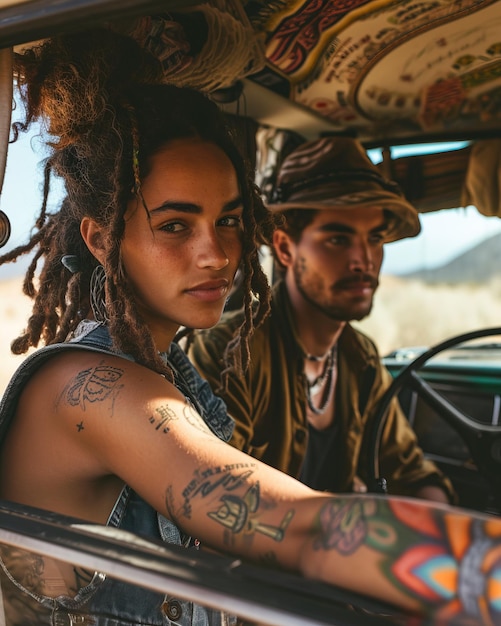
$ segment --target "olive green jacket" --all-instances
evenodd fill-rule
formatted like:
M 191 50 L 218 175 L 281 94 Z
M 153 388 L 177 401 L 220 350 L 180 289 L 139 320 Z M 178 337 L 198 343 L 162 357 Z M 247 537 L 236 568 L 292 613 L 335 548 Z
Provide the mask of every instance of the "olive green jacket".
M 249 454 L 295 477 L 299 476 L 308 441 L 305 381 L 303 370 L 304 353 L 297 338 L 286 288 L 282 281 L 274 286 L 271 314 L 253 335 L 250 343 L 251 365 L 242 378 L 231 373 L 226 391 L 220 390 L 220 374 L 224 349 L 242 320 L 242 311 L 226 313 L 217 327 L 197 332 L 188 354 L 195 366 L 227 404 L 229 413 L 236 423 L 231 444 Z M 341 421 L 345 444 L 343 458 L 333 462 L 333 491 L 349 492 L 356 475 L 366 482 L 370 424 L 379 401 L 391 382 L 391 375 L 381 364 L 377 349 L 370 339 L 347 323 L 338 342 L 335 419 Z M 389 494 L 412 495 L 421 487 L 427 485 L 440 485 L 453 501 L 452 486 L 432 462 L 425 459 L 412 429 L 395 398 L 391 405 L 380 448 L 380 474 L 387 479 Z

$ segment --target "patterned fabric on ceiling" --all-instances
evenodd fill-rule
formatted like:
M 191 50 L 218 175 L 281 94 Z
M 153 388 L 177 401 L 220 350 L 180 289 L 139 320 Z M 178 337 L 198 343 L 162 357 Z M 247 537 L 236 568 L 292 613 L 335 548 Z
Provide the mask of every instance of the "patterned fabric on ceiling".
M 266 67 L 252 79 L 335 122 L 341 128 L 367 129 L 372 135 L 376 127 L 384 133 L 385 125 L 391 123 L 395 135 L 395 124 L 411 131 L 461 130 L 469 126 L 494 124 L 501 116 L 501 3 L 497 0 L 277 0 L 269 2 L 253 0 L 243 5 L 255 31 L 265 38 Z

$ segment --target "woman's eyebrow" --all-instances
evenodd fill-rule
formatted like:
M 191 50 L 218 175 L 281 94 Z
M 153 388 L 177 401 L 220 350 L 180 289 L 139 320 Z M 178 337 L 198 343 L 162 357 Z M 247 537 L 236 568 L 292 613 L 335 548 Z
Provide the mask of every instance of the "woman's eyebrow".
M 243 200 L 241 196 L 237 196 L 236 198 L 230 201 L 223 206 L 222 212 L 227 212 L 232 211 L 239 208 L 243 205 Z
M 150 210 L 151 215 L 159 214 L 165 212 L 172 211 L 193 214 L 199 214 L 203 212 L 203 207 L 195 203 L 173 200 L 171 201 L 166 201 L 156 208 Z M 223 205 L 222 212 L 230 212 L 240 207 L 243 203 L 241 195 Z

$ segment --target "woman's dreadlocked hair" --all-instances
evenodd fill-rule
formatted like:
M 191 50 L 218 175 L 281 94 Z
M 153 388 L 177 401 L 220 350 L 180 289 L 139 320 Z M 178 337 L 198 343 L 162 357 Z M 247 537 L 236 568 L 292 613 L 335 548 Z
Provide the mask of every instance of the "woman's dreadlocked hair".
M 259 263 L 258 245 L 267 241 L 272 229 L 272 218 L 265 209 L 244 160 L 236 148 L 220 111 L 208 97 L 193 90 L 160 84 L 163 79 L 158 62 L 129 38 L 103 29 L 56 37 L 15 57 L 15 66 L 21 98 L 25 106 L 25 121 L 14 124 L 14 140 L 35 121 L 42 120 L 47 130 L 50 153 L 45 163 L 43 201 L 33 234 L 28 242 L 0 258 L 0 265 L 34 250 L 34 256 L 24 280 L 23 291 L 34 300 L 33 310 L 25 332 L 11 343 L 12 353 L 21 354 L 42 341 L 47 344 L 63 341 L 89 311 L 89 285 L 92 272 L 98 264 L 80 236 L 80 222 L 87 215 L 105 228 L 105 300 L 109 329 L 115 348 L 133 356 L 136 361 L 163 373 L 169 373 L 158 354 L 148 328 L 135 307 L 133 292 L 121 264 L 120 248 L 125 226 L 124 215 L 128 201 L 136 194 L 140 196 L 140 182 L 148 173 L 149 157 L 169 140 L 196 137 L 216 144 L 227 154 L 235 168 L 244 204 L 243 220 L 245 233 L 241 266 L 244 278 L 244 298 L 245 320 L 228 351 L 228 359 L 238 366 L 247 365 L 249 358 L 248 341 L 255 325 L 259 324 L 269 311 L 269 286 Z M 47 208 L 52 173 L 62 178 L 66 193 L 58 212 L 48 213 Z M 43 263 L 35 284 L 38 263 L 42 258 Z M 255 300 L 259 304 L 253 314 Z

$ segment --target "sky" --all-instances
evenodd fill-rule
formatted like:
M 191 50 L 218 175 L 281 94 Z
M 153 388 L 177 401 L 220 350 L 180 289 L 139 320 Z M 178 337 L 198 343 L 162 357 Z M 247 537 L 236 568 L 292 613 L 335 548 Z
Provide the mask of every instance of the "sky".
M 387 244 L 382 269 L 383 274 L 402 274 L 421 269 L 430 269 L 441 266 L 488 237 L 501 232 L 501 218 L 483 216 L 473 207 L 451 209 L 421 215 L 422 232 L 418 237 Z M 3 188 L 0 198 L 0 209 L 7 214 L 11 222 L 12 232 L 10 240 L 0 252 L 2 254 L 16 246 L 26 242 L 28 233 L 40 208 L 43 173 L 40 163 L 44 155 L 39 139 L 35 136 L 23 135 L 17 142 L 9 146 L 7 166 Z M 25 262 L 0 266 L 0 280 L 6 278 L 24 273 L 26 266 Z M 61 196 L 61 189 L 56 186 L 52 207 Z M 378 161 L 379 155 L 378 151 L 370 151 L 369 155 L 374 162 Z M 400 151 L 397 147 L 392 155 L 398 156 Z
M 418 237 L 394 242 L 386 245 L 382 273 L 393 274 L 402 274 L 422 269 L 433 269 L 447 263 L 485 239 L 501 232 L 501 218 L 483 216 L 473 207 L 450 209 L 421 215 L 422 232 Z
M 447 263 L 467 250 L 475 246 L 483 240 L 501 232 L 501 218 L 482 216 L 474 206 L 432 212 L 420 215 L 422 229 L 419 236 L 391 243 L 385 246 L 385 256 L 381 272 L 389 274 L 402 274 L 423 269 L 433 269 Z M 444 144 L 429 144 L 425 145 L 394 147 L 391 152 L 393 158 L 426 152 L 444 151 Z M 381 160 L 381 150 L 370 150 L 368 154 L 375 164 Z M 464 147 L 466 143 L 456 142 L 449 144 L 448 149 L 458 149 Z

